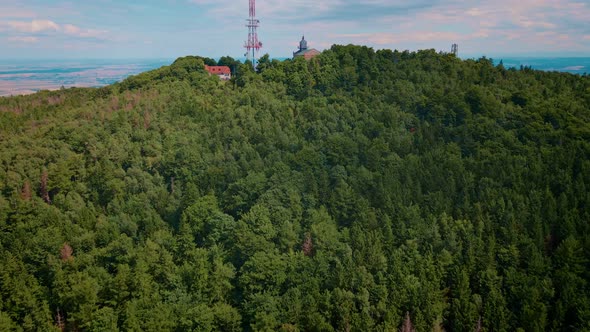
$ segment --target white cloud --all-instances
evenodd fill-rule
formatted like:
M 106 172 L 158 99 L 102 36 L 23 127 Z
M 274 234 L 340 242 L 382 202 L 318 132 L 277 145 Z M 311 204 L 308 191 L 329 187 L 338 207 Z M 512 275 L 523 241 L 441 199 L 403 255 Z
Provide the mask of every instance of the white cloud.
M 79 34 L 81 31 L 82 30 L 78 27 L 70 24 L 66 24 L 62 26 L 63 31 L 67 34 L 74 34 L 72 35 Z
M 60 29 L 59 25 L 56 23 L 52 21 L 48 20 L 33 20 L 30 25 L 31 27 L 31 32 L 37 33 L 35 32 L 50 31 L 56 31 Z
M 14 21 L 0 22 L 0 26 L 19 32 L 26 33 L 37 33 L 47 31 L 59 31 L 59 25 L 52 21 L 48 20 L 33 20 L 31 21 Z
M 23 36 L 14 36 L 16 37 L 12 37 L 8 38 L 8 41 L 12 42 L 27 43 L 35 43 L 39 41 L 40 40 L 36 37 L 28 36 L 21 37 Z
M 32 18 L 36 16 L 36 14 L 32 11 L 23 9 L 18 7 L 0 4 L 0 18 Z
M 257 2 L 257 15 L 261 22 L 261 35 L 267 29 L 271 29 L 275 32 L 303 32 L 326 36 L 330 35 L 329 31 L 313 28 L 318 23 L 328 23 L 341 29 L 332 31 L 332 33 L 347 34 L 372 33 L 376 41 L 382 42 L 391 38 L 391 31 L 411 34 L 418 37 L 418 41 L 438 40 L 432 36 L 450 37 L 465 39 L 474 36 L 490 41 L 504 37 L 513 38 L 517 37 L 522 38 L 540 32 L 554 30 L 562 34 L 586 35 L 585 31 L 574 31 L 573 25 L 586 26 L 590 20 L 590 3 L 580 0 L 501 0 L 495 2 L 476 0 L 467 2 L 455 1 L 425 1 L 379 0 L 301 0 L 297 1 L 285 0 L 265 0 Z M 239 19 L 245 19 L 248 12 L 248 2 L 244 0 L 186 0 L 200 7 L 212 18 L 235 23 Z M 425 35 L 416 36 L 418 31 L 430 31 Z
M 384 32 L 370 33 L 348 34 L 334 34 L 330 35 L 331 38 L 361 44 L 367 44 L 367 43 L 380 46 L 411 42 L 425 43 L 426 42 L 444 41 L 453 42 L 464 41 L 487 36 L 487 31 L 483 30 L 477 31 L 470 34 L 463 35 L 455 32 L 439 32 L 418 30 L 411 32 Z
M 380 47 L 403 48 L 445 47 L 453 42 L 460 42 L 469 51 L 475 53 L 483 52 L 524 51 L 546 51 L 563 50 L 575 52 L 589 51 L 589 45 L 583 42 L 588 34 L 588 22 L 590 22 L 590 3 L 573 0 L 500 0 L 494 2 L 476 0 L 467 3 L 457 2 L 433 2 L 432 6 L 423 8 L 410 15 L 396 12 L 383 15 L 376 14 L 376 19 L 363 26 L 362 34 L 358 34 L 344 25 L 340 35 L 331 35 L 337 43 L 348 34 L 347 39 L 357 43 L 371 43 Z
M 268 0 L 264 1 L 259 1 L 256 5 L 256 15 L 266 21 L 274 21 L 287 19 L 292 20 L 302 19 L 317 16 L 345 5 L 344 0 L 325 0 L 321 1 L 313 0 L 300 0 L 296 1 L 284 0 Z M 249 3 L 245 1 L 227 0 L 189 0 L 189 2 L 197 5 L 211 7 L 207 9 L 210 14 L 215 17 L 222 17 L 228 19 L 242 18 L 246 19 L 248 16 Z M 374 0 L 371 2 L 383 2 L 380 0 Z
M 108 31 L 104 30 L 84 29 L 82 29 L 76 26 L 70 24 L 66 24 L 61 27 L 61 29 L 65 34 L 79 37 L 84 38 L 100 38 L 105 36 Z
M 26 33 L 35 35 L 42 33 L 58 33 L 81 38 L 102 38 L 109 32 L 104 30 L 85 29 L 69 24 L 62 24 L 62 25 L 50 20 L 33 20 L 31 21 L 12 21 L 0 22 L 0 31 L 5 31 L 19 33 Z

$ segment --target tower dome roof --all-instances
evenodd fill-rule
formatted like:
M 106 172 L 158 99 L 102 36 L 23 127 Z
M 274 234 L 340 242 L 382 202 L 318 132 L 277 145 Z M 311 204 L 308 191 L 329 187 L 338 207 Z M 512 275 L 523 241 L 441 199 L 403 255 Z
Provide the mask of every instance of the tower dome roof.
M 306 50 L 308 48 L 307 43 L 307 42 L 304 37 L 303 35 L 301 42 L 300 40 L 300 47 L 299 45 L 300 50 Z

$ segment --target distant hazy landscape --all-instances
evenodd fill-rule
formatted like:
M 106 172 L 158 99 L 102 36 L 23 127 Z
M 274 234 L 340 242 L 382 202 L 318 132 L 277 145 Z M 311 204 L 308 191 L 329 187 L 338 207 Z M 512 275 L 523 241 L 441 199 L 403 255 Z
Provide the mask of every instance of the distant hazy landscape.
M 68 60 L 38 61 L 22 60 L 0 61 L 0 96 L 20 95 L 34 93 L 41 90 L 53 90 L 72 87 L 97 87 L 111 84 L 124 79 L 129 76 L 157 68 L 171 63 L 174 59 L 143 59 L 139 60 Z M 506 58 L 492 57 L 497 65 L 501 59 L 506 68 L 528 66 L 538 70 L 567 72 L 575 74 L 584 74 L 590 70 L 590 58 Z
M 107 85 L 121 80 L 129 76 L 157 68 L 171 63 L 171 60 L 159 59 L 143 59 L 141 60 L 80 60 L 28 61 L 22 60 L 0 61 L 0 96 L 4 96 L 28 94 L 43 90 L 53 90 L 72 87 L 97 87 Z
M 552 71 L 567 72 L 575 74 L 582 74 L 590 72 L 590 57 L 546 58 L 529 58 L 523 57 L 521 58 L 494 58 L 496 64 L 501 60 L 503 61 L 503 65 L 507 68 L 513 67 L 518 68 L 521 66 L 529 66 L 535 69 L 546 71 Z

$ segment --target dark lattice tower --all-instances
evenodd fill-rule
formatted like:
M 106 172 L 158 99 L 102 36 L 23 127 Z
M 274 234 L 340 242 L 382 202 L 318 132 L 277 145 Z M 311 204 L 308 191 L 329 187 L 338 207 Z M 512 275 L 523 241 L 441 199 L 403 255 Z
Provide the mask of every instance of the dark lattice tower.
M 451 51 L 451 53 L 455 55 L 456 56 L 458 56 L 458 44 L 452 44 Z

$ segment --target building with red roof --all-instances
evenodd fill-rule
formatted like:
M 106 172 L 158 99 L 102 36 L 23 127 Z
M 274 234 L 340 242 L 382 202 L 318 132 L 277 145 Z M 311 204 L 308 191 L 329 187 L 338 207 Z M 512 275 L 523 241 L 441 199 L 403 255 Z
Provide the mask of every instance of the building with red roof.
M 227 66 L 209 66 L 205 65 L 205 70 L 211 75 L 217 75 L 222 80 L 227 80 L 231 79 L 231 69 Z

